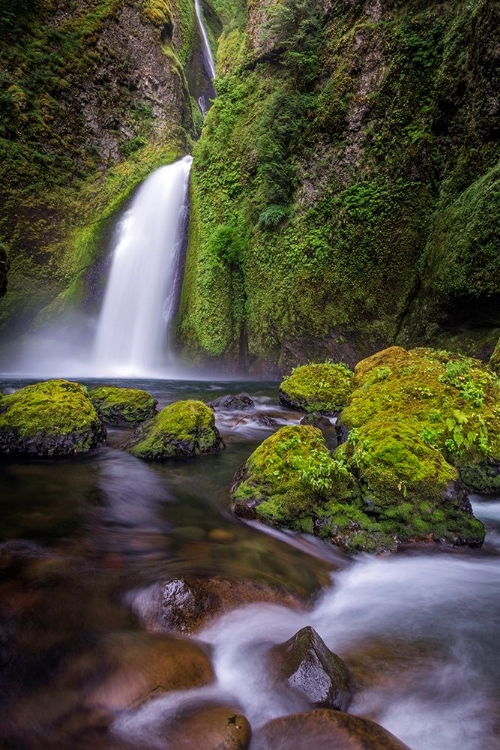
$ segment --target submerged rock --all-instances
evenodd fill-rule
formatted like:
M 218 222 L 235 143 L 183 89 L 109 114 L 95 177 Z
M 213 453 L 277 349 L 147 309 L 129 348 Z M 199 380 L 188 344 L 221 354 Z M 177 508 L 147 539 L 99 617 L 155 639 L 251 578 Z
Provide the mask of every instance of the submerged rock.
M 304 627 L 286 642 L 276 646 L 271 650 L 270 657 L 275 672 L 279 678 L 286 680 L 289 686 L 305 695 L 310 702 L 312 706 L 330 708 L 345 711 L 349 704 L 351 696 L 349 672 L 342 659 L 329 649 L 314 629 L 310 627 Z
M 201 644 L 178 636 L 159 634 L 123 632 L 106 635 L 89 662 L 84 657 L 81 664 L 73 663 L 65 680 L 84 676 L 86 670 L 90 669 L 89 678 L 93 675 L 94 687 L 87 690 L 83 705 L 109 712 L 135 707 L 154 697 L 166 692 L 186 690 L 208 684 L 213 681 L 214 675 L 209 657 Z
M 132 607 L 140 619 L 142 625 L 148 630 L 155 632 L 175 631 L 189 633 L 199 630 L 213 618 L 238 607 L 255 602 L 279 603 L 291 607 L 298 607 L 301 603 L 298 598 L 282 587 L 251 581 L 216 576 L 208 579 L 193 577 L 172 579 L 155 588 L 149 597 L 143 598 L 140 593 L 133 602 Z
M 106 386 L 89 390 L 89 397 L 101 419 L 110 425 L 122 427 L 137 426 L 141 423 L 154 417 L 156 413 L 157 400 L 145 391 L 138 389 Z
M 0 401 L 0 453 L 19 454 L 31 454 L 41 456 L 57 456 L 85 452 L 105 441 L 106 432 L 84 386 L 64 380 L 52 380 L 27 386 L 12 394 L 3 396 Z
M 207 405 L 215 409 L 238 410 L 247 410 L 252 408 L 256 405 L 249 395 L 245 393 L 241 393 L 235 396 L 233 395 L 225 395 L 208 402 Z
M 246 750 L 249 746 L 251 735 L 251 727 L 245 716 L 237 709 L 227 706 L 208 705 L 185 713 L 177 718 L 174 722 L 166 727 L 165 735 L 169 743 L 169 747 L 173 747 L 177 750 L 191 750 L 196 747 L 205 750 Z
M 212 410 L 202 402 L 193 400 L 175 402 L 165 408 L 155 417 L 140 427 L 136 432 L 136 436 L 127 446 L 127 450 L 134 455 L 145 460 L 162 460 L 174 457 L 183 457 L 194 456 L 204 453 L 212 453 L 224 448 L 224 444 L 215 424 L 215 418 Z
M 309 413 L 314 412 L 333 414 L 338 413 L 347 402 L 354 385 L 354 376 L 351 370 L 342 364 L 325 363 L 306 365 L 295 368 L 289 376 L 283 380 L 280 386 L 279 398 L 282 404 L 290 408 L 303 410 Z
M 252 742 L 253 750 L 310 750 L 315 747 L 324 750 L 410 750 L 410 748 L 381 726 L 370 720 L 327 709 L 318 709 L 314 711 L 277 718 L 267 723 L 255 733 Z

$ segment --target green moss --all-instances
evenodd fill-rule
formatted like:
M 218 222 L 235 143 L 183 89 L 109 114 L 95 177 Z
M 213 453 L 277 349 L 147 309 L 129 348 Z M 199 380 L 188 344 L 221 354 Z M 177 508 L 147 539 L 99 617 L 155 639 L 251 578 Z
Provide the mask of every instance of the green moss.
M 137 437 L 128 447 L 129 452 L 138 457 L 147 460 L 162 460 L 178 456 L 193 456 L 217 451 L 225 447 L 215 426 L 215 419 L 213 411 L 202 402 L 191 400 L 176 402 L 165 408 L 155 417 L 137 430 Z
M 330 413 L 339 411 L 346 403 L 354 386 L 354 377 L 352 371 L 343 364 L 323 363 L 306 365 L 296 368 L 292 371 L 291 375 L 284 379 L 280 386 L 280 398 L 282 402 L 295 408 L 303 409 L 307 412 L 313 412 Z
M 447 461 L 461 469 L 479 463 L 500 463 L 500 385 L 498 379 L 480 361 L 457 355 L 425 349 L 405 350 L 400 347 L 392 347 L 359 363 L 355 370 L 357 387 L 353 392 L 349 404 L 342 412 L 341 421 L 351 428 L 362 428 L 379 420 L 400 421 L 416 432 L 427 446 L 440 450 Z
M 330 356 L 340 360 L 338 340 L 349 341 L 349 362 L 387 342 L 432 339 L 446 331 L 458 334 L 457 346 L 480 351 L 478 324 L 485 330 L 500 325 L 496 290 L 498 222 L 497 175 L 500 152 L 492 106 L 499 83 L 490 66 L 500 39 L 491 29 L 491 0 L 470 3 L 400 3 L 381 6 L 378 18 L 367 18 L 363 4 L 338 4 L 323 11 L 317 4 L 289 0 L 274 4 L 250 3 L 247 29 L 239 16 L 221 39 L 218 52 L 218 98 L 209 115 L 195 153 L 193 173 L 193 231 L 188 258 L 190 274 L 185 283 L 179 330 L 187 351 L 238 357 L 242 336 L 248 342 L 247 363 L 268 360 L 283 370 L 300 361 Z M 221 227 L 234 229 L 241 240 L 219 254 Z
M 489 361 L 489 365 L 492 370 L 498 375 L 500 375 L 500 339 L 499 339 L 491 356 Z
M 153 418 L 156 412 L 157 401 L 147 392 L 137 389 L 106 386 L 90 390 L 89 397 L 101 419 L 107 423 L 119 426 L 136 426 L 145 420 Z
M 292 426 L 281 428 L 273 435 L 265 440 L 252 454 L 242 469 L 242 473 L 232 494 L 232 498 L 237 512 L 244 514 L 247 507 L 254 508 L 258 518 L 273 524 L 303 529 L 304 525 L 310 526 L 309 520 L 313 515 L 317 506 L 325 502 L 328 495 L 334 492 L 343 495 L 349 483 L 349 477 L 342 465 L 331 458 L 320 429 L 308 426 Z
M 31 385 L 2 398 L 0 408 L 0 451 L 10 453 L 35 453 L 39 455 L 60 455 L 83 452 L 95 446 L 103 439 L 105 434 L 96 411 L 88 396 L 86 388 L 76 383 L 60 380 L 54 380 Z

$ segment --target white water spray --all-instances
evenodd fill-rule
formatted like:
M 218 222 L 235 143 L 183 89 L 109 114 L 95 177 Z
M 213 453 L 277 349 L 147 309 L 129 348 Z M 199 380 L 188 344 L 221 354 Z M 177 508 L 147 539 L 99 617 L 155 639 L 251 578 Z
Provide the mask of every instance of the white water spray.
M 187 208 L 186 200 L 192 157 L 187 156 L 173 164 L 159 168 L 145 180 L 119 225 L 110 274 L 97 331 L 93 356 L 93 369 L 98 375 L 117 376 L 154 376 L 162 373 L 162 365 L 168 363 L 168 328 L 174 314 L 183 226 Z
M 213 57 L 210 48 L 202 17 L 201 8 L 199 0 L 195 0 L 195 11 L 202 39 L 203 47 L 203 56 L 207 68 L 207 72 L 212 80 L 215 78 L 216 72 Z

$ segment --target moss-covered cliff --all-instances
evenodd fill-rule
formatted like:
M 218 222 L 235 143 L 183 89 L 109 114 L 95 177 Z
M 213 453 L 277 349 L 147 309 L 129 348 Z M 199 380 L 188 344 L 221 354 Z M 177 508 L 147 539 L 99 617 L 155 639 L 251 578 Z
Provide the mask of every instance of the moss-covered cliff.
M 0 0 L 0 293 L 4 291 L 6 259 L 10 259 L 7 293 L 0 303 L 0 331 L 4 341 L 72 306 L 88 302 L 92 285 L 99 285 L 99 273 L 95 271 L 109 220 L 138 183 L 156 167 L 188 152 L 202 122 L 194 99 L 204 84 L 200 64 L 199 39 L 193 2 L 185 0 Z
M 302 0 L 233 0 L 232 24 L 226 26 L 218 48 L 218 95 L 195 150 L 190 241 L 178 332 L 190 357 L 225 357 L 258 368 L 263 365 L 280 368 L 325 355 L 351 362 L 387 343 L 440 342 L 487 356 L 493 348 L 499 330 L 500 214 L 500 9 L 494 0 L 443 2 L 432 0 L 324 0 L 315 4 Z

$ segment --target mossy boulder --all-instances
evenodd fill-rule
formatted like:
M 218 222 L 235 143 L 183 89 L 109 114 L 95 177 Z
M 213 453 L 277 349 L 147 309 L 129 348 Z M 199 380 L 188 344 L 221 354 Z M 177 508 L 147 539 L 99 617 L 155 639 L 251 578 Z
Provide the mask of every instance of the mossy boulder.
M 105 440 L 105 430 L 84 386 L 64 380 L 52 380 L 27 386 L 11 395 L 4 395 L 0 401 L 0 453 L 16 454 L 32 454 L 41 456 L 68 455 L 87 451 Z
M 177 401 L 166 407 L 155 417 L 138 428 L 135 439 L 127 446 L 127 450 L 134 455 L 145 460 L 164 460 L 168 458 L 194 456 L 204 453 L 212 453 L 224 448 L 224 444 L 215 424 L 214 412 L 202 402 L 194 400 Z
M 331 414 L 339 412 L 347 402 L 354 385 L 354 375 L 344 364 L 327 363 L 306 365 L 295 368 L 290 375 L 284 379 L 280 386 L 279 398 L 282 404 L 288 407 L 305 411 L 309 413 L 316 412 Z
M 351 431 L 348 439 L 335 454 L 338 461 L 342 461 L 356 479 L 360 493 L 351 506 L 341 507 L 337 500 L 329 500 L 318 514 L 318 533 L 348 550 L 394 549 L 398 546 L 422 542 L 441 542 L 454 545 L 480 545 L 484 539 L 484 528 L 481 522 L 473 517 L 470 504 L 456 468 L 447 463 L 439 450 L 424 443 L 418 433 L 403 422 L 374 421 L 361 428 Z
M 361 428 L 366 432 L 371 424 L 385 421 L 402 423 L 413 430 L 424 444 L 441 452 L 447 462 L 456 467 L 470 490 L 497 492 L 500 488 L 500 476 L 497 470 L 500 466 L 500 382 L 497 376 L 478 360 L 458 355 L 421 348 L 408 351 L 400 347 L 391 347 L 360 362 L 355 369 L 356 387 L 351 396 L 349 405 L 342 411 L 341 422 L 352 431 Z
M 231 490 L 235 514 L 248 519 L 257 518 L 273 525 L 282 526 L 300 531 L 313 532 L 316 512 L 332 494 L 343 497 L 350 492 L 350 476 L 343 466 L 332 459 L 320 430 L 310 425 L 284 426 L 263 442 L 251 455 L 235 476 Z
M 257 518 L 272 525 L 315 534 L 349 552 L 395 550 L 400 546 L 432 541 L 456 545 L 480 545 L 484 538 L 484 527 L 474 517 L 456 468 L 448 464 L 438 450 L 425 444 L 414 429 L 397 423 L 381 422 L 364 430 L 352 431 L 348 441 L 331 455 L 319 430 L 308 426 L 284 427 L 260 445 L 236 474 L 232 489 L 235 514 L 247 518 Z
M 122 427 L 137 426 L 143 422 L 154 417 L 156 413 L 157 400 L 145 391 L 138 389 L 105 386 L 89 390 L 89 396 L 97 412 L 102 420 L 110 425 Z

